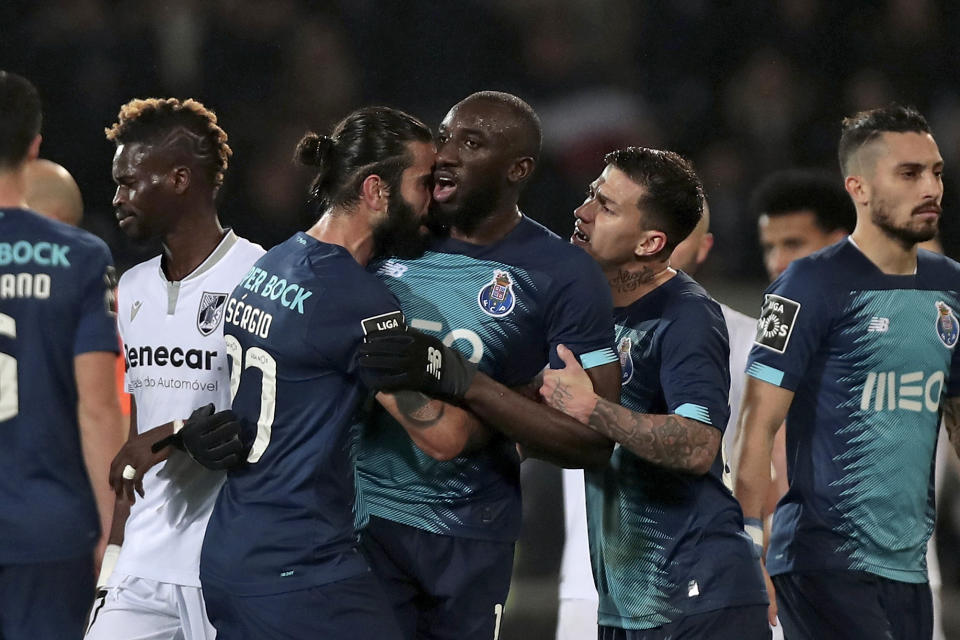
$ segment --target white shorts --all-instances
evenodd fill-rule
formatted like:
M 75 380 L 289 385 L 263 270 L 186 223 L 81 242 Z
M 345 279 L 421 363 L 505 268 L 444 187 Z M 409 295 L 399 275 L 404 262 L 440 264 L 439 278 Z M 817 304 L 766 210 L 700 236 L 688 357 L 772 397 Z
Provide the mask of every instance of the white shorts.
M 116 586 L 108 589 L 106 595 L 96 601 L 91 612 L 85 640 L 213 640 L 217 633 L 208 619 L 200 587 L 179 586 L 125 575 Z
M 595 639 L 598 634 L 598 624 L 597 619 L 598 604 L 597 600 L 561 598 L 559 602 L 556 640 L 574 640 Z

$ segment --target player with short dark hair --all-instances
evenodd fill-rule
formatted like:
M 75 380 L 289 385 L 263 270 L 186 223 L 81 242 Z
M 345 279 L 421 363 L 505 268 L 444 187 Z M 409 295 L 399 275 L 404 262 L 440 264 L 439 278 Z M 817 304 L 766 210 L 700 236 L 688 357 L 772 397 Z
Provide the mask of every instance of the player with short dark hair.
M 37 159 L 40 145 L 41 107 L 38 91 L 26 78 L 0 70 L 0 429 L 4 435 L 0 463 L 4 471 L 0 480 L 0 537 L 4 541 L 0 553 L 0 638 L 81 638 L 97 568 L 104 552 L 112 502 L 107 476 L 109 462 L 124 441 L 114 375 L 117 346 L 113 289 L 116 279 L 108 246 L 91 234 L 41 216 L 27 207 L 26 167 Z
M 847 194 L 831 175 L 820 171 L 797 169 L 774 172 L 765 178 L 751 196 L 751 211 L 757 216 L 761 247 L 767 272 L 771 281 L 777 278 L 791 262 L 836 242 L 851 232 L 856 220 L 856 212 Z
M 121 231 L 136 241 L 160 240 L 163 253 L 128 270 L 119 281 L 119 326 L 125 357 L 127 390 L 132 394 L 130 436 L 109 469 L 118 498 L 111 541 L 116 567 L 105 566 L 97 585 L 102 588 L 91 614 L 87 639 L 139 638 L 201 640 L 216 635 L 207 617 L 198 575 L 201 540 L 224 474 L 205 469 L 186 453 L 168 447 L 153 452 L 153 443 L 178 431 L 196 407 L 207 404 L 226 409 L 230 402 L 223 320 L 227 294 L 264 250 L 220 226 L 216 200 L 231 151 L 215 113 L 194 99 L 134 99 L 120 108 L 117 122 L 106 130 L 106 137 L 117 145 L 111 172 L 117 187 L 113 202 Z
M 776 606 L 787 638 L 846 638 L 854 628 L 860 637 L 909 639 L 932 637 L 932 606 L 924 552 L 934 524 L 933 465 L 940 415 L 956 447 L 960 430 L 960 359 L 957 355 L 960 264 L 915 246 L 936 236 L 941 210 L 943 161 L 927 124 L 915 110 L 893 105 L 845 118 L 839 152 L 845 187 L 857 210 L 857 226 L 849 238 L 793 263 L 766 291 L 755 345 L 751 353 L 740 424 L 742 443 L 735 488 L 746 516 L 759 523 L 769 482 L 770 452 L 774 435 L 785 418 L 789 489 L 774 513 L 766 565 L 776 588 Z
M 594 580 L 600 596 L 598 619 L 600 640 L 651 640 L 657 638 L 726 638 L 739 640 L 770 637 L 764 614 L 767 602 L 756 550 L 743 529 L 742 512 L 727 486 L 720 441 L 728 420 L 729 354 L 727 331 L 719 305 L 689 276 L 670 267 L 671 250 L 695 228 L 702 214 L 702 185 L 689 162 L 674 152 L 632 147 L 606 155 L 606 167 L 577 211 L 573 242 L 600 263 L 609 282 L 615 305 L 616 337 L 622 365 L 621 404 L 599 397 L 567 348 L 558 347 L 565 367 L 546 370 L 541 393 L 545 401 L 619 444 L 606 466 L 585 470 L 587 515 Z
M 455 104 L 439 126 L 431 225 L 450 235 L 436 238 L 422 259 L 388 259 L 371 267 L 399 300 L 409 325 L 428 334 L 433 342 L 407 337 L 407 342 L 389 337 L 372 339 L 363 366 L 374 388 L 422 389 L 423 354 L 431 353 L 427 368 L 440 374 L 456 366 L 455 349 L 482 373 L 458 382 L 461 401 L 480 420 L 456 431 L 434 425 L 422 408 L 430 398 L 398 407 L 399 412 L 420 420 L 420 427 L 403 432 L 385 412 L 372 415 L 364 425 L 358 461 L 359 492 L 358 507 L 364 549 L 394 606 L 404 637 L 486 639 L 497 635 L 511 576 L 515 541 L 521 528 L 518 441 L 528 454 L 571 465 L 596 464 L 608 459 L 612 444 L 560 413 L 506 388 L 527 386 L 549 362 L 559 363 L 553 348 L 562 341 L 572 348 L 606 397 L 617 397 L 619 373 L 612 345 L 611 301 L 598 268 L 588 257 L 518 211 L 518 196 L 535 168 L 540 146 L 540 123 L 531 107 L 514 95 L 480 91 Z
M 394 296 L 364 266 L 377 255 L 417 255 L 429 202 L 435 151 L 430 130 L 413 117 L 391 108 L 375 107 L 356 110 L 341 121 L 330 136 L 307 135 L 296 148 L 299 162 L 319 168 L 310 196 L 322 215 L 309 231 L 296 234 L 258 260 L 233 291 L 226 304 L 225 331 L 230 360 L 233 407 L 241 433 L 243 461 L 230 470 L 207 529 L 201 561 L 201 576 L 210 617 L 220 636 L 239 639 L 344 637 L 399 638 L 393 614 L 358 548 L 354 526 L 354 414 L 367 392 L 355 371 L 355 352 L 366 334 L 404 330 L 404 317 Z

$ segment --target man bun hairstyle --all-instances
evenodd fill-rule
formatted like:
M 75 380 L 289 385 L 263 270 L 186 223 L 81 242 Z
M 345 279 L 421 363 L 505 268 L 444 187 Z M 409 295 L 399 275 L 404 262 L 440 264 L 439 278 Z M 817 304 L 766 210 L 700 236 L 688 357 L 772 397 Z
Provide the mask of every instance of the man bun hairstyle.
M 26 158 L 30 145 L 40 132 L 42 123 L 42 111 L 39 93 L 32 83 L 25 78 L 16 74 L 0 70 L 0 170 L 19 166 Z
M 431 130 L 420 121 L 407 113 L 388 107 L 367 107 L 352 112 L 339 122 L 330 136 L 309 132 L 301 139 L 296 148 L 294 158 L 299 164 L 318 167 L 318 173 L 309 189 L 310 199 L 321 213 L 333 207 L 347 206 L 358 200 L 362 183 L 370 175 L 379 175 L 391 189 L 399 189 L 401 174 L 413 162 L 406 145 L 411 142 L 433 142 Z
M 604 162 L 624 172 L 631 180 L 645 189 L 645 193 L 635 205 L 645 213 L 643 223 L 646 228 L 659 230 L 666 234 L 666 243 L 664 249 L 668 254 L 693 231 L 702 217 L 704 198 L 702 184 L 689 160 L 675 152 L 641 147 L 630 147 L 607 154 Z
M 844 176 L 851 175 L 850 163 L 854 155 L 865 145 L 871 142 L 885 132 L 903 133 L 907 132 L 924 133 L 932 133 L 923 115 L 914 107 L 892 103 L 887 106 L 859 112 L 851 117 L 843 118 L 838 153 L 840 166 Z
M 201 103 L 193 99 L 182 100 L 175 98 L 149 98 L 131 100 L 120 108 L 117 122 L 105 130 L 107 139 L 118 144 L 139 143 L 183 152 L 194 157 L 205 168 L 207 177 L 214 189 L 222 185 L 232 151 L 227 142 L 227 133 L 218 125 L 216 114 Z

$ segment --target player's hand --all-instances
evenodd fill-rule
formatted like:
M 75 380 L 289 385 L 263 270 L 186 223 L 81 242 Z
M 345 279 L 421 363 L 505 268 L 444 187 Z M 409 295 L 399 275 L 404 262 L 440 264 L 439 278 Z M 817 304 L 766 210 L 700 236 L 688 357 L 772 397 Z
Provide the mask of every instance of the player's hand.
M 422 392 L 428 395 L 462 399 L 474 377 L 477 367 L 456 351 L 444 345 L 440 340 L 413 330 L 404 332 L 370 334 L 359 348 L 357 357 L 358 375 L 367 387 L 375 391 L 409 390 Z
M 115 491 L 118 498 L 125 495 L 132 505 L 136 499 L 135 493 L 143 497 L 144 493 L 142 481 L 148 470 L 168 457 L 169 451 L 155 452 L 151 450 L 151 444 L 172 431 L 172 424 L 168 423 L 136 435 L 128 439 L 111 463 L 109 475 L 109 484 Z
M 174 446 L 186 452 L 201 465 L 212 470 L 225 470 L 239 465 L 244 458 L 245 448 L 242 442 L 242 422 L 231 409 L 215 413 L 213 402 L 194 410 L 177 433 L 154 443 L 152 450 L 157 451 L 169 446 Z
M 540 388 L 540 394 L 548 405 L 587 425 L 599 398 L 594 391 L 591 379 L 581 366 L 574 354 L 561 343 L 557 348 L 557 353 L 566 366 L 562 369 L 547 368 L 543 373 L 543 384 Z
M 763 562 L 761 562 L 761 566 L 768 595 L 770 602 L 768 606 L 768 621 L 771 626 L 777 626 L 778 622 L 778 609 L 776 601 L 776 593 L 775 588 Z

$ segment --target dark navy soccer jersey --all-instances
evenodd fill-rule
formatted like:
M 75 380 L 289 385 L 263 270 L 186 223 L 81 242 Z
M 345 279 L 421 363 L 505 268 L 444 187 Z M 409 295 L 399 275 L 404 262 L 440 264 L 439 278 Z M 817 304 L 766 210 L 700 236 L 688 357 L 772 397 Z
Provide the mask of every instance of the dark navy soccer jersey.
M 944 257 L 920 250 L 916 275 L 884 275 L 849 239 L 793 263 L 767 290 L 757 336 L 747 367 L 748 375 L 795 392 L 786 422 L 789 491 L 780 501 L 774 517 L 767 564 L 770 574 L 827 569 L 861 570 L 904 582 L 926 582 L 925 550 L 934 522 L 933 464 L 942 395 L 955 396 L 960 392 L 957 351 L 960 265 Z
M 108 247 L 92 234 L 43 217 L 29 210 L 0 208 L 0 431 L 3 435 L 0 450 L 0 541 L 0 564 L 57 561 L 90 553 L 99 537 L 99 517 L 81 453 L 74 362 L 75 356 L 90 352 L 119 352 L 113 305 L 116 280 Z
M 585 471 L 588 531 L 593 572 L 599 596 L 598 624 L 625 629 L 655 628 L 684 617 L 721 608 L 766 603 L 767 599 L 759 563 L 749 537 L 744 533 L 742 513 L 723 475 L 724 465 L 720 451 L 707 474 L 698 476 L 671 471 L 643 460 L 618 444 L 605 467 Z M 681 272 L 628 307 L 615 309 L 616 335 L 622 370 L 621 404 L 632 411 L 653 414 L 677 414 L 724 430 L 728 421 L 729 353 L 727 330 L 719 305 L 690 277 Z
M 224 332 L 230 359 L 234 412 L 257 426 L 256 440 L 244 465 L 229 472 L 207 527 L 201 557 L 201 583 L 212 583 L 235 594 L 271 594 L 306 588 L 346 578 L 369 570 L 357 551 L 353 517 L 354 493 L 354 412 L 366 392 L 355 373 L 355 353 L 366 331 L 375 330 L 378 323 L 402 326 L 402 316 L 395 298 L 373 275 L 365 271 L 343 247 L 318 241 L 300 232 L 264 255 L 234 289 L 225 309 Z
M 509 387 L 527 383 L 549 363 L 561 368 L 555 345 L 564 343 L 589 367 L 614 361 L 610 289 L 595 262 L 581 249 L 569 244 L 525 216 L 505 238 L 490 246 L 479 246 L 448 238 L 436 242 L 430 251 L 417 260 L 392 259 L 371 266 L 400 301 L 409 326 L 440 338 L 478 364 L 480 370 Z M 516 540 L 520 524 L 519 461 L 513 444 L 498 436 L 481 451 L 441 463 L 422 452 L 391 417 L 381 410 L 365 423 L 358 461 L 358 521 L 361 527 L 367 514 L 436 533 L 473 538 L 506 541 Z

